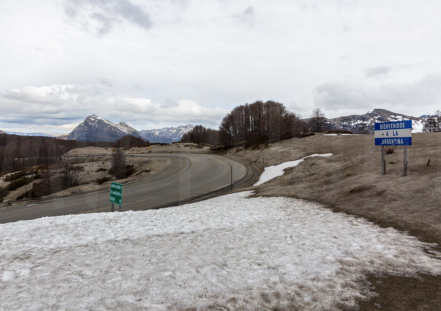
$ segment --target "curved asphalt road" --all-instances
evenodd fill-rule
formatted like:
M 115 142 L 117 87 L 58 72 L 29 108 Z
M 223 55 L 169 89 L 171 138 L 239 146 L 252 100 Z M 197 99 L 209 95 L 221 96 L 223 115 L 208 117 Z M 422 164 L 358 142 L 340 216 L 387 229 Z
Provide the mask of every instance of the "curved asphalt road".
M 151 157 L 174 158 L 176 164 L 157 175 L 132 182 L 124 184 L 122 211 L 153 209 L 197 201 L 230 191 L 231 167 L 233 167 L 233 182 L 235 188 L 255 180 L 259 174 L 255 168 L 217 155 L 197 154 L 154 154 L 145 157 Z M 110 212 L 110 206 L 109 197 L 110 185 L 108 190 L 47 201 L 34 205 L 22 205 L 0 209 L 0 223 L 5 223 L 39 218 L 49 216 L 54 216 L 94 212 Z M 119 207 L 115 205 L 115 211 Z

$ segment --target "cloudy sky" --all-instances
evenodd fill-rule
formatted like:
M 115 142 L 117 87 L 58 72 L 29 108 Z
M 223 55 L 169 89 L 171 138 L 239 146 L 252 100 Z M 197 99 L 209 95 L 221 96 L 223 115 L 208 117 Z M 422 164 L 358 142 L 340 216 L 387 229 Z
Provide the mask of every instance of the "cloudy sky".
M 95 114 L 115 122 L 124 121 L 139 130 L 186 124 L 201 124 L 216 128 L 224 115 L 235 106 L 260 100 L 275 100 L 283 103 L 292 111 L 308 117 L 314 107 L 322 108 L 327 117 L 364 113 L 374 108 L 382 108 L 405 114 L 418 116 L 441 108 L 441 3 L 437 0 L 379 0 L 360 1 L 350 0 L 254 0 L 1 0 L 0 5 L 0 130 L 65 133 L 70 131 L 88 115 Z

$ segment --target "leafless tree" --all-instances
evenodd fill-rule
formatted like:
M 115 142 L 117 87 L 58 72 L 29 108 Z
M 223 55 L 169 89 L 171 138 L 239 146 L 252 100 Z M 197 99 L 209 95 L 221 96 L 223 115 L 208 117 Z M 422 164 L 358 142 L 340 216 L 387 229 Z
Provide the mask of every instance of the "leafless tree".
M 121 170 L 126 169 L 127 165 L 126 155 L 125 155 L 124 151 L 120 148 L 115 148 L 112 153 L 112 168 L 114 172 L 117 172 Z
M 78 166 L 73 165 L 71 157 L 63 157 L 57 162 L 56 166 L 58 178 L 62 189 L 66 189 L 71 187 L 78 186 L 84 176 L 80 173 L 83 171 L 83 168 Z
M 322 112 L 320 108 L 314 108 L 310 118 L 310 122 L 312 126 L 312 130 L 316 132 L 321 132 L 325 130 L 327 120 L 324 113 Z
M 302 135 L 304 131 L 304 123 L 299 116 L 288 111 L 282 103 L 271 101 L 264 102 L 258 101 L 254 103 L 242 105 L 235 108 L 228 114 L 223 119 L 219 128 L 220 134 L 220 144 L 233 145 L 233 143 L 256 138 L 267 140 L 270 142 L 275 142 L 285 138 L 289 138 Z

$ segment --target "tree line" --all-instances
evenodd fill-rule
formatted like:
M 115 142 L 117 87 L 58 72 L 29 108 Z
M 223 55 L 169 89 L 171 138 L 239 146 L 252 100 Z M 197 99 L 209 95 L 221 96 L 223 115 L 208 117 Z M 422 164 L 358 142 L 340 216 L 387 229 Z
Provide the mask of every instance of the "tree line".
M 441 132 L 441 110 L 437 110 L 434 114 L 428 117 L 423 123 L 423 132 Z
M 63 154 L 73 149 L 92 146 L 103 147 L 111 147 L 115 146 L 115 143 L 103 142 L 92 142 L 69 140 L 63 140 L 51 137 L 31 136 L 24 136 L 5 134 L 0 134 L 0 174 L 3 173 L 36 165 L 45 164 L 53 164 L 58 162 Z
M 254 140 L 271 143 L 294 137 L 302 137 L 307 135 L 310 128 L 319 131 L 323 130 L 326 124 L 326 118 L 320 109 L 315 109 L 309 120 L 302 120 L 300 115 L 289 111 L 282 103 L 271 101 L 257 101 L 253 103 L 241 105 L 236 107 L 222 119 L 221 123 L 218 130 L 208 129 L 200 125 L 196 126 L 193 130 L 183 135 L 181 142 L 205 143 L 213 145 L 220 145 L 231 146 L 238 142 Z

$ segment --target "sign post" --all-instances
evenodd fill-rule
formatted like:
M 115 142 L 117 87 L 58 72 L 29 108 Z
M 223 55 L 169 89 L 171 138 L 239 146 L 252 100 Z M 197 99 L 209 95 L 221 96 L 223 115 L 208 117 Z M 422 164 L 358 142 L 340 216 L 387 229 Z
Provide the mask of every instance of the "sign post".
M 113 213 L 114 211 L 114 204 L 120 205 L 119 206 L 119 212 L 121 212 L 122 203 L 122 199 L 123 185 L 119 183 L 112 182 L 111 184 L 110 193 L 110 202 L 112 203 L 111 210 Z
M 387 174 L 386 173 L 386 165 L 384 157 L 384 146 L 404 146 L 403 172 L 403 176 L 407 176 L 407 146 L 412 145 L 412 120 L 406 120 L 404 121 L 389 122 L 379 123 L 375 123 L 375 146 L 382 146 L 382 159 L 383 175 Z

